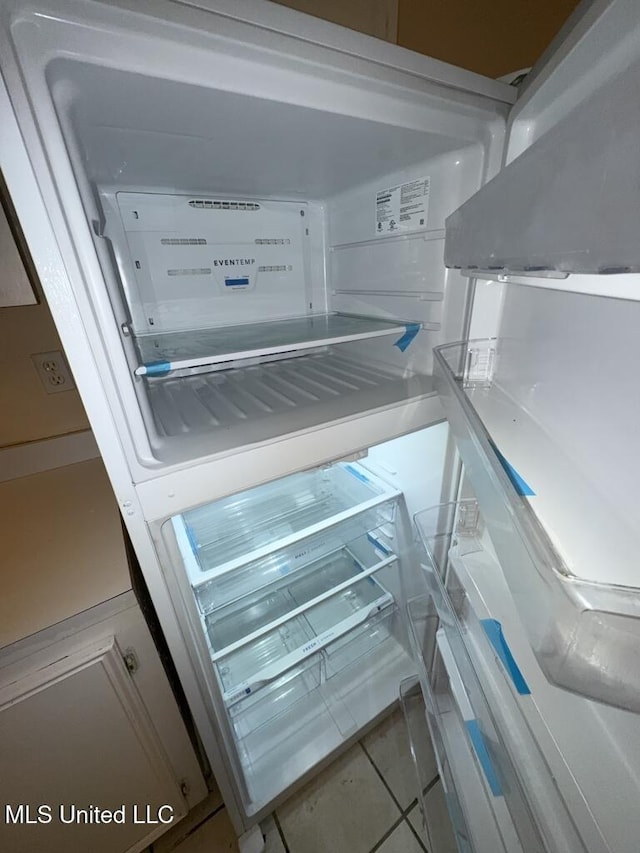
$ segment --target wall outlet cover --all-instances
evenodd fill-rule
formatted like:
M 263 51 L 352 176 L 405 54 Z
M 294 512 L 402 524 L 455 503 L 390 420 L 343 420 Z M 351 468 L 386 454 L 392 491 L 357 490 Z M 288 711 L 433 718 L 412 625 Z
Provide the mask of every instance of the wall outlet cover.
M 69 367 L 64 356 L 61 351 L 52 351 L 43 353 L 33 354 L 31 358 L 46 392 L 50 394 L 63 392 L 75 389 L 75 384 Z

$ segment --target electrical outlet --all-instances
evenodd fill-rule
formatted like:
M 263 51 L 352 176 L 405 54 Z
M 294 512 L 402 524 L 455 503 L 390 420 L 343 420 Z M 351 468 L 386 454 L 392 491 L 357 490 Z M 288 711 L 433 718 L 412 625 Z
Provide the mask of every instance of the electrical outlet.
M 31 358 L 46 391 L 51 394 L 71 390 L 76 387 L 66 360 L 60 351 L 54 351 L 43 353 L 33 354 Z

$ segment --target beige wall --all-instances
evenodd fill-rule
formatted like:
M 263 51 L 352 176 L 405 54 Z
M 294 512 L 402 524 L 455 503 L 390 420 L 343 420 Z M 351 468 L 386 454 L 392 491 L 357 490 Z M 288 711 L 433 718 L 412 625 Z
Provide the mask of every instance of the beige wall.
M 395 42 L 397 33 L 398 0 L 275 0 L 279 3 L 297 10 L 388 41 Z
M 276 0 L 280 3 L 362 32 L 397 43 L 410 49 L 492 77 L 497 77 L 532 65 L 537 59 L 577 4 L 578 0 L 453 0 Z
M 30 358 L 31 354 L 62 349 L 53 321 L 45 301 L 41 296 L 41 304 L 23 307 L 0 308 L 0 447 L 26 442 L 87 429 L 89 426 L 79 394 L 74 390 L 53 394 L 47 394 Z
M 533 64 L 543 51 L 577 4 L 576 0 L 453 0 L 399 0 L 398 43 L 408 48 L 478 72 L 491 77 L 497 77 Z

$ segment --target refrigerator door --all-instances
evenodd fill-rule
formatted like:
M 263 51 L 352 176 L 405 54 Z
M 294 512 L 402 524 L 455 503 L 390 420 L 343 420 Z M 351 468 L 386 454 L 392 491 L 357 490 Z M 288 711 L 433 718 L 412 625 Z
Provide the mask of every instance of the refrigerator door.
M 563 278 L 570 274 L 632 273 L 640 271 L 640 244 L 636 234 L 640 203 L 636 189 L 640 176 L 636 145 L 640 117 L 637 107 L 637 81 L 640 70 L 640 6 L 623 0 L 582 3 L 539 69 L 535 69 L 511 112 L 504 169 L 447 219 L 445 258 L 447 266 L 484 274 L 493 279 L 508 274 Z M 572 280 L 562 287 L 638 299 L 640 289 L 633 280 L 604 279 L 597 284 Z

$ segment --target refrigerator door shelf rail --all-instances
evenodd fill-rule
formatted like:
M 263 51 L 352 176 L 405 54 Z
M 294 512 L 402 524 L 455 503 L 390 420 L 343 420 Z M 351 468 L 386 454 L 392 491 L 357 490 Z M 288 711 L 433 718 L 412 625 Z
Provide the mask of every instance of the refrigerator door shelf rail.
M 394 522 L 395 504 L 401 492 L 392 488 L 357 463 L 339 463 L 326 468 L 299 473 L 173 517 L 172 522 L 189 580 L 194 587 L 338 525 L 346 520 L 361 517 L 363 534 L 385 522 Z
M 285 353 L 290 357 L 292 353 L 339 344 L 387 336 L 395 336 L 394 345 L 403 351 L 407 348 L 423 326 L 419 323 L 406 323 L 390 320 L 337 313 L 311 315 L 263 323 L 252 323 L 215 328 L 133 335 L 140 362 L 134 373 L 139 376 L 165 376 L 174 371 L 207 366 L 222 365 L 229 367 L 236 362 L 267 357 Z
M 449 814 L 460 849 L 480 853 L 512 853 L 522 850 L 503 796 L 492 796 L 471 743 L 469 732 L 452 691 L 448 674 L 436 642 L 437 610 L 431 596 L 424 596 L 408 602 L 410 632 L 419 669 L 419 678 L 426 707 L 426 717 L 446 798 Z M 426 661 L 433 661 L 433 667 L 429 676 Z
M 579 694 L 631 711 L 640 712 L 640 590 L 633 584 L 637 569 L 637 532 L 588 479 L 586 472 L 567 454 L 546 425 L 540 423 L 500 385 L 509 370 L 509 348 L 517 344 L 494 340 L 462 342 L 435 348 L 435 382 L 507 582 L 537 661 L 550 682 Z
M 434 815 L 435 828 L 432 824 L 428 806 L 429 801 L 426 795 L 434 780 L 428 772 L 432 765 L 430 752 L 431 739 L 427 723 L 427 713 L 419 680 L 416 676 L 403 680 L 399 687 L 400 702 L 403 713 L 415 775 L 417 800 L 430 851 L 440 853 L 441 847 L 447 849 L 437 836 L 442 834 L 441 823 Z M 451 787 L 445 785 L 447 805 L 458 850 L 470 850 L 469 835 L 459 803 Z
M 496 581 L 503 588 L 502 572 L 492 555 L 483 549 L 471 552 L 454 545 L 450 551 L 446 590 L 460 623 L 464 643 L 485 691 L 486 698 L 499 728 L 511 753 L 520 757 L 521 778 L 540 831 L 544 836 L 544 849 L 550 853 L 563 853 L 567 850 L 586 853 L 588 846 L 585 840 L 594 830 L 592 813 L 584 799 L 584 794 L 577 786 L 575 763 L 570 771 L 567 765 L 567 757 L 558 746 L 557 735 L 542 742 L 534 734 L 553 725 L 543 709 L 549 707 L 537 686 L 539 682 L 532 683 L 531 690 L 510 650 L 505 638 L 495 646 L 487 631 L 487 623 L 497 627 L 501 623 L 492 618 L 489 602 L 495 603 Z M 585 835 L 581 837 L 577 826 L 585 821 L 584 814 L 588 814 L 588 825 L 580 826 Z M 573 719 L 584 731 L 584 718 L 574 715 Z M 551 787 L 544 781 L 551 777 L 556 783 Z M 548 690 L 557 692 L 557 688 L 547 684 Z M 584 743 L 589 743 L 589 735 L 585 733 Z M 510 622 L 510 637 L 515 630 Z M 574 701 L 589 706 L 577 697 Z

